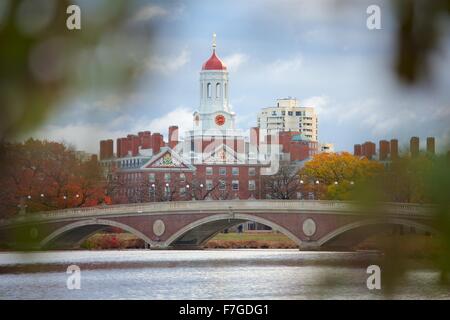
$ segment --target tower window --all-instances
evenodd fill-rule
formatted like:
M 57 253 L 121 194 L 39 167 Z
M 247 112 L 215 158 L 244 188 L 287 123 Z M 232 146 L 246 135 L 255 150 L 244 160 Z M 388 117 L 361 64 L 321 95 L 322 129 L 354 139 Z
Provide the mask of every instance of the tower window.
M 220 98 L 221 94 L 221 87 L 220 83 L 217 83 L 216 86 L 216 98 Z
M 227 93 L 227 83 L 225 83 L 224 86 L 224 96 L 226 99 L 228 94 Z
M 210 98 L 211 98 L 211 83 L 208 83 L 207 86 L 207 97 Z

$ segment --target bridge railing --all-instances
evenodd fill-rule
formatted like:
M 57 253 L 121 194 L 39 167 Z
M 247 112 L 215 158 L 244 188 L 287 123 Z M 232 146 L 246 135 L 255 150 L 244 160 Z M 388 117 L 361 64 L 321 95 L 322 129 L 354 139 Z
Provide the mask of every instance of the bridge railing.
M 355 214 L 368 213 L 372 210 L 376 213 L 381 213 L 391 215 L 412 216 L 417 217 L 421 216 L 425 217 L 429 217 L 432 213 L 433 206 L 420 204 L 390 203 L 381 203 L 375 207 L 364 207 L 355 202 L 339 201 L 313 200 L 225 200 L 221 201 L 207 200 L 197 201 L 157 202 L 130 204 L 106 205 L 83 208 L 74 208 L 44 212 L 32 213 L 25 215 L 19 215 L 11 219 L 6 219 L 0 220 L 0 226 L 5 225 L 32 221 L 55 220 L 67 218 L 92 217 L 131 214 L 155 214 L 200 213 L 204 212 L 213 213 L 230 211 L 231 212 L 287 212 L 310 211 L 315 213 L 332 214 L 339 212 L 343 214 Z

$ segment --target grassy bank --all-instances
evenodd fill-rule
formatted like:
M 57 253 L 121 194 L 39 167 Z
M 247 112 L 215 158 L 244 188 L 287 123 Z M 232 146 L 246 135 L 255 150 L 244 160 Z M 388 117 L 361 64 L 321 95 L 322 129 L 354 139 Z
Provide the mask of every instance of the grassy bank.
M 256 248 L 264 249 L 297 248 L 298 246 L 291 240 L 281 233 L 265 232 L 248 232 L 244 233 L 220 233 L 206 243 L 205 248 L 211 248 L 230 249 L 239 248 Z

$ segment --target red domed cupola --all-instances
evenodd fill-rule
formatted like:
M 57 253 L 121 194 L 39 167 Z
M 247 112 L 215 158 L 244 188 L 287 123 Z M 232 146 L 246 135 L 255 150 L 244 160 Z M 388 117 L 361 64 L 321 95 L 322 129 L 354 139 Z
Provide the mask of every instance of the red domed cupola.
M 213 50 L 212 56 L 203 64 L 202 69 L 203 70 L 227 70 L 227 68 L 225 64 L 218 58 L 215 52 L 215 50 Z
M 227 70 L 227 68 L 225 64 L 218 58 L 215 51 L 216 45 L 216 36 L 214 33 L 213 38 L 213 52 L 210 58 L 203 64 L 202 69 L 203 70 Z

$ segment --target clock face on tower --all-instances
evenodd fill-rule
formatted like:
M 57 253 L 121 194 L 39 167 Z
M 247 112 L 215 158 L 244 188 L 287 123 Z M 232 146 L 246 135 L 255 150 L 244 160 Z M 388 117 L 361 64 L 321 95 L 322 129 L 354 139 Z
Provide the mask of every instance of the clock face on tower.
M 225 124 L 225 117 L 222 115 L 218 115 L 215 117 L 215 121 L 216 125 L 221 126 Z

